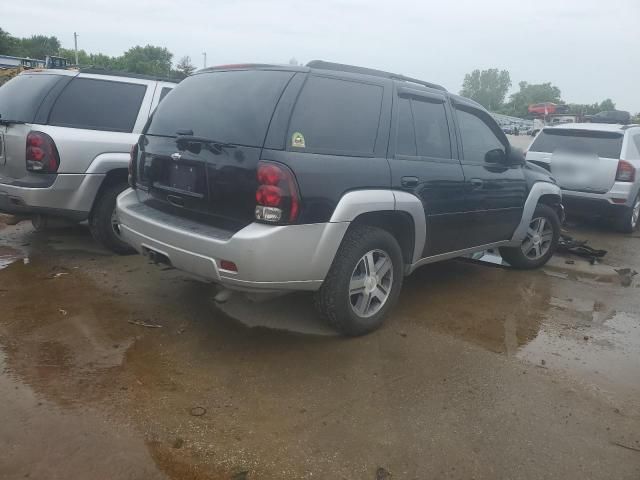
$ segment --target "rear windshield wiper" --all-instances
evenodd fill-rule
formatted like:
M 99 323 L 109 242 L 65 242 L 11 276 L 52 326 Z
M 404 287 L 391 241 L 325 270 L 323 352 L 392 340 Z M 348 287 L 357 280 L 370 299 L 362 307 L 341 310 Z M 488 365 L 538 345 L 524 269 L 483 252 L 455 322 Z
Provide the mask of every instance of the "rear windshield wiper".
M 236 145 L 235 145 L 204 137 L 196 136 L 193 135 L 191 130 L 179 130 L 177 133 L 176 142 L 180 148 L 189 144 L 205 144 L 211 148 L 215 153 L 219 153 L 225 148 L 236 148 Z

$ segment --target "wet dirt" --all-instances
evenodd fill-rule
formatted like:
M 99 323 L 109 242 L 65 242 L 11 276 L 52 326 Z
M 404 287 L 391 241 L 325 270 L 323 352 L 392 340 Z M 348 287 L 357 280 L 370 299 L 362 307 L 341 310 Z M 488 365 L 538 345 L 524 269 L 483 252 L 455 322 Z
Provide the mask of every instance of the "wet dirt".
M 0 245 L 27 253 L 31 262 L 14 261 L 0 272 L 0 426 L 0 478 L 72 478 L 271 479 L 323 478 L 372 479 L 382 470 L 395 478 L 640 478 L 640 454 L 626 447 L 640 447 L 640 357 L 638 279 L 628 288 L 605 282 L 586 283 L 536 272 L 518 272 L 459 260 L 428 266 L 408 278 L 397 309 L 381 330 L 363 338 L 345 339 L 329 334 L 305 305 L 306 296 L 283 297 L 266 306 L 234 304 L 223 312 L 212 302 L 212 288 L 172 271 L 149 265 L 140 257 L 112 257 L 96 247 L 82 228 L 53 233 L 35 233 L 23 224 L 0 231 Z

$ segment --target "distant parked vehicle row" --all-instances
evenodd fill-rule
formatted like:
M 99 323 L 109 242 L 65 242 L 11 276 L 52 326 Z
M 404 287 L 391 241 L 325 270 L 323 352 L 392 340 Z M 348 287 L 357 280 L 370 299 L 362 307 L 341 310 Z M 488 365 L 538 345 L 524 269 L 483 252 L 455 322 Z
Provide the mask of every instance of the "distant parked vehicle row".
M 35 228 L 45 228 L 50 218 L 61 218 L 77 222 L 88 220 L 93 236 L 107 248 L 120 253 L 132 250 L 121 240 L 115 213 L 115 198 L 127 185 L 129 152 L 159 101 L 175 86 L 174 82 L 136 75 L 105 74 L 101 71 L 44 70 L 23 72 L 0 88 L 0 212 L 32 217 Z

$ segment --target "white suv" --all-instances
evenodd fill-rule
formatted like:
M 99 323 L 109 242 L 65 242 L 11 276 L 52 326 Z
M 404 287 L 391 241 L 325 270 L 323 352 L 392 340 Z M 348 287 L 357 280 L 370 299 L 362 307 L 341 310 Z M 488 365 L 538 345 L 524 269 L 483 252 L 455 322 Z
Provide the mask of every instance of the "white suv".
M 612 220 L 619 231 L 630 233 L 637 228 L 640 215 L 640 174 L 640 125 L 586 124 L 569 124 L 543 128 L 530 146 L 525 160 L 548 169 L 556 179 L 562 190 L 563 202 L 567 213 L 587 214 L 591 216 L 603 216 Z

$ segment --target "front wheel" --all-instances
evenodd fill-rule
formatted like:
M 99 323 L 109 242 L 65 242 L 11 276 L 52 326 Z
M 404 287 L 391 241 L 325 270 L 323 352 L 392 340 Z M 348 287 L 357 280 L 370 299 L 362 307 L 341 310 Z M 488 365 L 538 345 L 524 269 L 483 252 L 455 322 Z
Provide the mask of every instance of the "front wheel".
M 316 296 L 316 307 L 329 324 L 344 335 L 355 336 L 366 334 L 378 328 L 383 322 L 387 314 L 396 302 L 403 283 L 403 263 L 401 250 L 395 238 L 384 229 L 363 225 L 356 225 L 349 229 L 334 259 L 330 270 Z
M 528 228 L 526 236 L 520 246 L 512 247 L 502 247 L 499 249 L 502 256 L 511 266 L 520 269 L 532 269 L 537 268 L 547 263 L 555 251 L 559 240 L 561 227 L 557 213 L 550 207 L 540 203 L 536 208 Z

